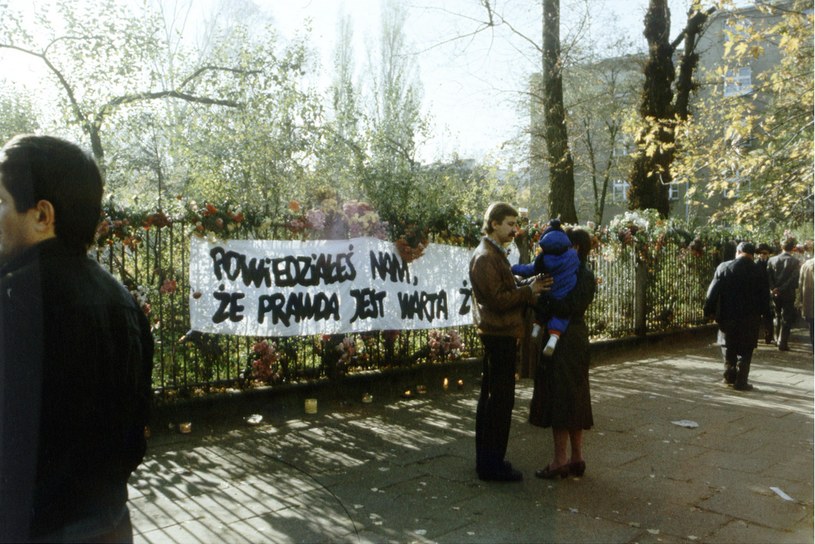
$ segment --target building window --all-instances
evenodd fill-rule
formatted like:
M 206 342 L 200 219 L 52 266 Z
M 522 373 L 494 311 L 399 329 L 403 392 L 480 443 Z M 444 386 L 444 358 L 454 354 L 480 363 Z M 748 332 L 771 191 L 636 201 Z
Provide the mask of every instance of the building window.
M 669 191 L 668 196 L 671 201 L 679 200 L 680 195 L 679 194 L 679 186 L 676 184 L 670 184 L 669 187 Z
M 630 142 L 624 138 L 620 140 L 616 141 L 612 153 L 613 157 L 618 158 L 626 157 L 630 155 L 632 150 L 632 146 Z
M 627 202 L 627 192 L 629 187 L 629 183 L 624 180 L 614 180 L 612 187 L 612 200 L 615 202 Z
M 723 190 L 723 197 L 726 199 L 734 199 L 738 198 L 739 194 L 740 186 L 741 182 L 740 178 L 736 177 L 732 177 L 725 180 L 725 187 Z
M 743 96 L 749 94 L 753 91 L 752 80 L 752 71 L 750 67 L 742 67 L 735 70 L 728 70 L 724 79 L 724 89 L 723 93 L 725 97 Z

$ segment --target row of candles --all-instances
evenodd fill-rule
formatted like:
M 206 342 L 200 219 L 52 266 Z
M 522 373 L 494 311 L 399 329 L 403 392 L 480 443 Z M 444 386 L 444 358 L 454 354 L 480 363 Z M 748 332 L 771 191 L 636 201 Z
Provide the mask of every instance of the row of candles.
M 304 410 L 306 414 L 312 415 L 318 413 L 318 400 L 315 398 L 306 398 L 304 404 Z M 191 433 L 192 429 L 192 422 L 182 422 L 177 425 L 178 432 L 185 434 Z M 255 414 L 247 418 L 248 425 L 258 425 L 262 420 L 262 416 Z M 369 393 L 365 393 L 361 399 L 362 403 L 369 404 L 373 402 L 373 396 Z M 423 395 L 427 393 L 427 387 L 424 385 L 417 385 L 415 391 L 418 395 Z M 445 377 L 442 382 L 442 389 L 447 392 L 451 385 L 450 379 Z M 414 392 L 412 389 L 406 389 L 401 396 L 404 398 L 413 398 Z M 463 389 L 465 382 L 461 379 L 457 379 L 455 383 L 459 390 Z M 149 427 L 145 427 L 145 435 L 148 439 L 151 435 Z M 171 430 L 176 426 L 172 423 L 170 423 Z

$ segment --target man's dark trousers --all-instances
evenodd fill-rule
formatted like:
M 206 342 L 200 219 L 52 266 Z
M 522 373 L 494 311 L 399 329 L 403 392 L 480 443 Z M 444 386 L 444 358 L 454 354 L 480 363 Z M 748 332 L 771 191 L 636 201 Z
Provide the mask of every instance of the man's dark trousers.
M 479 474 L 490 474 L 502 470 L 508 442 L 512 411 L 514 406 L 515 388 L 515 370 L 517 350 L 517 341 L 514 337 L 482 335 L 481 339 L 484 347 L 483 372 L 481 391 L 476 412 L 476 467 Z
M 792 327 L 795 325 L 797 318 L 797 311 L 795 307 L 794 298 L 787 295 L 781 295 L 773 298 L 775 317 L 775 336 L 779 349 L 787 349 Z
M 724 378 L 727 383 L 733 385 L 737 388 L 742 388 L 747 386 L 752 356 L 754 350 L 749 342 L 740 342 L 731 338 L 728 340 L 728 335 L 724 334 L 720 334 L 719 340 L 725 364 Z

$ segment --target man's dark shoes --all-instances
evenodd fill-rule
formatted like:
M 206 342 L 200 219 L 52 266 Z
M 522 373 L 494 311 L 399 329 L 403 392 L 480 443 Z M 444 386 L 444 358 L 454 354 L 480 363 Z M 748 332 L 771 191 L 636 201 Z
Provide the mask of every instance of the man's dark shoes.
M 518 482 L 523 480 L 523 476 L 521 472 L 515 469 L 501 469 L 501 470 L 485 472 L 479 472 L 478 475 L 479 479 L 483 481 L 508 482 Z
M 777 348 L 780 351 L 790 351 L 790 349 L 788 345 L 786 344 L 779 344 Z
M 493 470 L 478 470 L 478 478 L 483 481 L 491 481 L 514 482 L 522 481 L 523 477 L 522 473 L 512 467 L 511 463 L 504 461 L 502 465 L 498 468 Z
M 754 389 L 753 385 L 752 385 L 748 383 L 746 384 L 734 384 L 733 388 L 738 391 L 751 391 Z

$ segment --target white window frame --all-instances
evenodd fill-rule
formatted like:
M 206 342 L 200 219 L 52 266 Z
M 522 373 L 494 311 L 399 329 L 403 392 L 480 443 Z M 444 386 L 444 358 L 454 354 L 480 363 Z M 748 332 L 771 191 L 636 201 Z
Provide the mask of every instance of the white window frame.
M 629 156 L 632 150 L 632 146 L 630 142 L 626 139 L 620 139 L 615 142 L 612 152 L 612 156 L 616 158 L 620 158 Z
M 617 179 L 612 182 L 612 201 L 617 202 L 627 202 L 627 194 L 630 184 L 625 180 Z
M 668 196 L 669 200 L 674 201 L 679 200 L 680 196 L 679 192 L 679 188 L 678 184 L 673 183 L 669 185 Z
M 724 77 L 723 96 L 726 98 L 746 95 L 753 92 L 752 75 L 752 69 L 748 66 L 736 68 L 735 70 L 729 69 Z
M 737 199 L 739 196 L 742 179 L 739 175 L 734 175 L 724 179 L 726 185 L 722 192 L 722 196 L 724 199 L 731 200 Z

